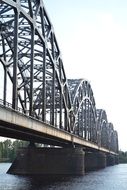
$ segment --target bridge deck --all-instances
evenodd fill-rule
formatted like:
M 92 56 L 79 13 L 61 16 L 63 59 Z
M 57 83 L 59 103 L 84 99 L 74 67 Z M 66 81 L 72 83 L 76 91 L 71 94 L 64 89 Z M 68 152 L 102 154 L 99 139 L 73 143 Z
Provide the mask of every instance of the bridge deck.
M 116 154 L 116 153 L 102 147 L 100 147 L 93 143 L 87 141 L 79 137 L 60 129 L 58 129 L 52 126 L 40 121 L 35 119 L 31 117 L 27 117 L 26 115 L 19 113 L 11 109 L 0 106 L 0 135 L 2 136 L 14 138 L 18 138 L 24 140 L 33 140 L 36 142 L 45 143 L 60 146 L 69 146 L 74 145 L 79 146 L 90 149 L 99 150 L 107 153 Z

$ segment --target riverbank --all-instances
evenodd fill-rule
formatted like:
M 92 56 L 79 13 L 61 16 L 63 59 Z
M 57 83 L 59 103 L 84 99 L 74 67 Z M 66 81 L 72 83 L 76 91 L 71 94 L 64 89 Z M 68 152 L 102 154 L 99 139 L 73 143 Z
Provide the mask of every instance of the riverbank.
M 10 163 L 10 159 L 8 158 L 0 158 L 0 163 Z

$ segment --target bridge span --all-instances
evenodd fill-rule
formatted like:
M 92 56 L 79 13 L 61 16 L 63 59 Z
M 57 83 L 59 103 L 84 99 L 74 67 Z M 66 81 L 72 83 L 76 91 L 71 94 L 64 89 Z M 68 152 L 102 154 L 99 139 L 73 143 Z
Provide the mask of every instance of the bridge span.
M 116 155 L 117 153 L 112 150 L 107 148 L 101 147 L 95 143 L 93 143 L 84 139 L 79 136 L 70 133 L 61 129 L 58 129 L 48 124 L 43 122 L 27 116 L 17 112 L 17 111 L 5 108 L 6 107 L 0 107 L 0 134 L 1 136 L 10 137 L 12 138 L 35 142 L 57 146 L 68 147 L 73 147 L 78 146 L 82 147 L 87 150 L 93 149 L 107 153 L 113 154 Z
M 89 169 L 102 167 L 113 164 L 118 163 L 118 135 L 114 128 L 112 123 L 108 122 L 106 111 L 101 109 L 97 109 L 92 89 L 90 83 L 83 79 L 67 79 L 66 76 L 60 50 L 56 38 L 53 27 L 47 13 L 42 0 L 0 0 L 0 65 L 1 79 L 0 84 L 1 88 L 0 99 L 0 134 L 1 136 L 30 141 L 30 145 L 37 143 L 35 142 L 54 146 L 54 148 L 43 149 L 38 149 L 33 146 L 20 151 L 10 170 L 10 173 L 54 173 L 62 173 L 66 174 L 71 173 L 80 174 L 84 173 L 84 168 Z M 30 169 L 34 164 L 34 170 Z M 50 167 L 43 167 L 49 165 L 50 162 Z M 66 159 L 66 164 L 63 163 Z M 85 166 L 84 164 L 85 157 Z

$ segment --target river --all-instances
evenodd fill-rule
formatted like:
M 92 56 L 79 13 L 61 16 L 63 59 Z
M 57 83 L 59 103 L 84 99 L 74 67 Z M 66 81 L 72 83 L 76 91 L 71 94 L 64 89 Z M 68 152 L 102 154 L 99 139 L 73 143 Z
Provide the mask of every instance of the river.
M 57 176 L 51 177 L 33 176 L 21 176 L 6 174 L 6 172 L 10 166 L 10 164 L 8 163 L 0 163 L 0 190 L 127 190 L 127 164 L 121 164 L 110 167 L 108 167 L 104 169 L 92 172 L 86 173 L 86 175 L 82 176 Z

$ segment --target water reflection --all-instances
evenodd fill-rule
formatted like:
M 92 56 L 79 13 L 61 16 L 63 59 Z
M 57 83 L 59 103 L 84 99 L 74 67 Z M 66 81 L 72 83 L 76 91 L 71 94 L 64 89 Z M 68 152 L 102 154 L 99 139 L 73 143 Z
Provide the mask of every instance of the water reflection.
M 84 176 L 44 176 L 21 176 L 6 174 L 6 172 L 10 165 L 8 164 L 0 164 L 0 190 L 115 190 L 127 190 L 127 165 L 119 165 L 111 167 L 108 167 L 102 170 L 97 171 L 89 173 L 88 173 Z

